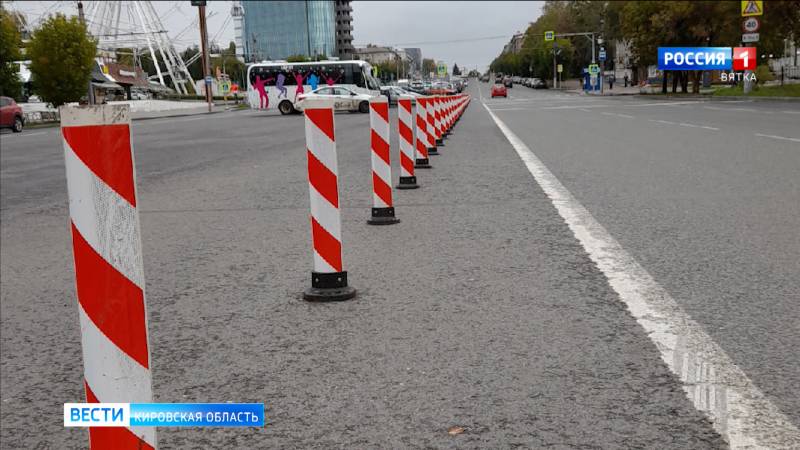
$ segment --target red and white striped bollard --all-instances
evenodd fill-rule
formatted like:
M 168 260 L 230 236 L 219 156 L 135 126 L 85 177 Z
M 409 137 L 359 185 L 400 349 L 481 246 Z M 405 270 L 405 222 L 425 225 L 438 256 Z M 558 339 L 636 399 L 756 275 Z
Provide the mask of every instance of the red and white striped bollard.
M 443 146 L 443 134 L 442 111 L 442 96 L 438 95 L 434 97 L 433 106 L 434 104 L 434 121 L 436 136 L 436 142 L 435 140 L 437 146 Z
M 400 153 L 400 175 L 397 189 L 415 189 L 419 187 L 414 171 L 415 163 L 414 109 L 415 105 L 414 97 L 408 96 L 401 96 L 398 100 L 398 129 Z
M 304 110 L 310 202 L 313 254 L 312 286 L 303 292 L 304 299 L 312 301 L 323 301 L 346 300 L 355 297 L 357 291 L 348 285 L 347 272 L 343 270 L 342 255 L 341 222 L 338 187 L 338 171 L 333 108 L 329 101 L 316 99 L 307 99 Z
M 416 153 L 415 168 L 432 168 L 429 162 L 427 123 L 427 117 L 426 98 L 421 96 L 416 98 L 415 118 L 416 132 Z
M 426 119 L 427 147 L 429 155 L 439 155 L 436 142 L 437 136 L 436 137 L 435 117 L 434 96 L 429 96 L 425 98 Z
M 61 128 L 63 138 L 76 283 L 84 367 L 84 387 L 88 403 L 152 403 L 151 364 L 149 347 L 140 226 L 137 205 L 134 159 L 130 131 L 130 109 L 128 105 L 101 105 L 85 107 L 67 106 L 60 108 Z M 88 432 L 91 449 L 153 449 L 157 447 L 156 428 L 128 427 L 91 427 Z
M 384 96 L 373 97 L 369 102 L 370 113 L 370 139 L 373 193 L 373 206 L 371 210 L 371 216 L 367 223 L 373 225 L 387 225 L 396 223 L 400 221 L 395 215 L 392 196 L 392 181 L 390 157 L 390 139 L 389 108 L 388 99 Z

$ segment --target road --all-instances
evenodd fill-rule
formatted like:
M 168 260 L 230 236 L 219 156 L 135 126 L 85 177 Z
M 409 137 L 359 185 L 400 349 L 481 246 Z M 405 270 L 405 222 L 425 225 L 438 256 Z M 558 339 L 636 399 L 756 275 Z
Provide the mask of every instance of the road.
M 133 127 L 142 225 L 155 402 L 265 402 L 270 424 L 262 429 L 159 429 L 162 447 L 384 447 L 725 448 L 738 422 L 711 421 L 737 402 L 715 383 L 706 383 L 718 397 L 704 408 L 630 304 L 629 297 L 570 220 L 564 205 L 581 205 L 638 265 L 696 323 L 695 334 L 710 338 L 720 359 L 707 362 L 712 369 L 739 368 L 744 375 L 776 410 L 744 410 L 765 416 L 756 436 L 782 416 L 789 422 L 787 436 L 800 424 L 798 334 L 800 191 L 798 104 L 771 102 L 734 103 L 586 97 L 514 87 L 509 99 L 484 99 L 488 85 L 471 84 L 474 100 L 429 171 L 417 171 L 422 189 L 394 192 L 400 224 L 387 227 L 366 226 L 371 198 L 367 116 L 358 114 L 336 114 L 343 221 L 344 263 L 360 296 L 347 304 L 307 304 L 299 295 L 309 282 L 311 259 L 302 117 L 267 116 L 249 111 L 157 121 L 136 121 Z M 85 446 L 86 432 L 62 428 L 61 403 L 83 399 L 80 343 L 74 292 L 62 150 L 57 128 L 3 136 L 0 163 L 2 314 L 0 439 L 11 448 Z M 521 159 L 523 145 L 561 182 L 548 184 Z M 520 141 L 511 142 L 489 111 Z M 463 426 L 464 434 L 448 435 L 450 426 Z M 572 195 L 554 201 L 556 187 Z M 798 442 L 770 441 L 787 448 Z

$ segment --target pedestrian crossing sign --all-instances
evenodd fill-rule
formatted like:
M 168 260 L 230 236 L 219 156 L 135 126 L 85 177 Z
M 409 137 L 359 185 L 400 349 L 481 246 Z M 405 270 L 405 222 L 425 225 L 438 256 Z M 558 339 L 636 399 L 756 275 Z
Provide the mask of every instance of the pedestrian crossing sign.
M 590 64 L 588 70 L 591 75 L 595 75 L 599 73 L 600 69 L 599 70 L 599 65 L 595 64 Z
M 547 31 L 544 33 L 544 37 L 545 41 L 554 41 L 555 37 L 554 36 L 554 31 Z
M 759 0 L 741 0 L 741 14 L 743 17 L 758 16 L 763 15 L 763 1 Z

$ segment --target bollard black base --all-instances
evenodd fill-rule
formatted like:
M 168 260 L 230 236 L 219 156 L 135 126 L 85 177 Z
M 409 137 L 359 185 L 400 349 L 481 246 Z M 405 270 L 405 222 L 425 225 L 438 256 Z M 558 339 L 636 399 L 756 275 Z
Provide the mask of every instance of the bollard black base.
M 372 208 L 371 213 L 372 214 L 371 218 L 367 220 L 367 223 L 371 225 L 388 225 L 397 223 L 401 220 L 395 217 L 395 212 L 393 207 L 387 207 L 385 208 Z
M 420 187 L 416 182 L 416 176 L 404 177 L 399 177 L 399 182 L 396 188 L 399 189 L 415 189 Z
M 443 146 L 443 139 L 441 138 L 437 138 L 435 142 L 436 142 L 436 146 Z
M 416 159 L 415 164 L 415 169 L 429 169 L 433 167 L 429 164 L 429 159 L 425 158 L 419 158 L 421 159 Z
M 431 147 L 433 148 L 428 148 L 428 154 L 431 155 L 439 155 L 438 149 L 435 147 Z
M 357 292 L 355 288 L 348 286 L 347 281 L 347 271 L 327 273 L 312 272 L 312 287 L 303 292 L 303 298 L 308 301 L 318 301 L 322 302 L 329 301 L 342 301 L 354 298 Z

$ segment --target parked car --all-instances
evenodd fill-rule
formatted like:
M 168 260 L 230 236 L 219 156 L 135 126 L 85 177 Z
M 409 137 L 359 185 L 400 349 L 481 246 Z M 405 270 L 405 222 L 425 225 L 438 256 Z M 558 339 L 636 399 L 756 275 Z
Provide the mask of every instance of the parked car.
M 508 88 L 513 88 L 513 81 L 511 77 L 507 76 L 503 79 L 503 85 Z
M 397 86 L 382 86 L 381 89 L 381 94 L 387 97 L 390 104 L 396 104 L 400 96 L 403 95 L 415 97 L 422 96 L 419 93 L 407 90 Z
M 495 83 L 497 84 L 494 84 L 491 90 L 491 97 L 493 98 L 503 96 L 501 97 L 507 98 L 507 88 L 505 84 Z
M 34 95 L 29 96 L 27 100 L 28 103 L 40 103 L 42 102 L 41 98 L 37 95 L 34 94 Z
M 537 78 L 533 79 L 532 87 L 535 89 L 547 89 L 547 84 L 545 80 Z
M 0 97 L 0 128 L 11 128 L 13 132 L 22 132 L 24 125 L 24 115 L 20 106 L 10 97 Z
M 294 104 L 295 109 L 302 111 L 306 101 L 313 98 L 321 98 L 331 100 L 334 110 L 355 111 L 365 113 L 369 113 L 369 105 L 370 95 L 357 93 L 345 87 L 333 86 L 332 87 L 326 86 L 317 89 L 308 93 L 298 96 L 298 101 Z

